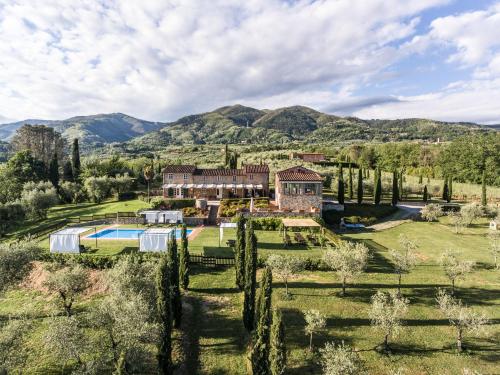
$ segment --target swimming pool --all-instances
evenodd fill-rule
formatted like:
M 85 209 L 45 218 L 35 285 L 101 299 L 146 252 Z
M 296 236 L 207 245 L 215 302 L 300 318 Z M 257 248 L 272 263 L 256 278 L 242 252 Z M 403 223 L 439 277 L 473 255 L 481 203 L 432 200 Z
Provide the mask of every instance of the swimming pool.
M 92 238 L 92 239 L 96 238 L 101 239 L 116 239 L 131 240 L 138 239 L 141 234 L 146 231 L 143 229 L 127 229 L 112 228 L 108 229 L 105 229 L 91 235 L 87 236 L 87 238 Z M 176 238 L 180 239 L 181 235 L 181 229 L 176 229 Z M 191 234 L 192 230 L 187 228 L 187 237 Z

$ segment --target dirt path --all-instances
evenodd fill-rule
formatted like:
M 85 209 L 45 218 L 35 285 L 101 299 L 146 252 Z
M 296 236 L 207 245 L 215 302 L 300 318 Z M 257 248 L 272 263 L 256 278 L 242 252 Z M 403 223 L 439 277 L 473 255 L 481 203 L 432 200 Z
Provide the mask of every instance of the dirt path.
M 366 229 L 378 231 L 389 229 L 410 221 L 419 214 L 422 207 L 423 206 L 414 202 L 408 203 L 401 202 L 398 206 L 399 210 L 395 213 L 386 218 L 383 222 L 378 223 L 368 227 Z

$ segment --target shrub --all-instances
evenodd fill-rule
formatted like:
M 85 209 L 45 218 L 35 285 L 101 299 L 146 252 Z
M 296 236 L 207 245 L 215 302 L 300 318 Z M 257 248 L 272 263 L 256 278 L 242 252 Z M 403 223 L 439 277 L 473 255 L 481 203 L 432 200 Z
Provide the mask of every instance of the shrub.
M 282 218 L 266 217 L 264 218 L 258 218 L 252 219 L 253 225 L 255 230 L 262 230 L 275 231 L 279 230 L 282 224 Z
M 199 209 L 195 207 L 186 207 L 182 209 L 184 218 L 185 217 L 194 217 L 203 216 L 203 212 Z
M 188 198 L 182 199 L 165 199 L 160 197 L 156 197 L 151 200 L 151 209 L 156 209 L 177 210 L 189 207 L 195 207 L 196 200 Z
M 123 192 L 117 194 L 117 200 L 120 201 L 132 200 L 137 198 L 137 193 L 133 192 Z
M 25 212 L 23 206 L 19 203 L 6 203 L 4 204 L 0 203 L 0 236 L 4 234 L 9 229 L 16 225 L 20 222 L 24 220 L 25 216 Z
M 443 211 L 440 205 L 438 204 L 429 204 L 425 206 L 424 206 L 421 211 L 421 215 L 423 219 L 430 222 L 432 221 L 436 221 L 439 217 L 443 216 Z
M 28 215 L 33 219 L 42 219 L 46 218 L 48 209 L 58 203 L 58 197 L 55 187 L 49 182 L 29 182 L 23 185 L 23 190 L 21 194 L 21 201 Z

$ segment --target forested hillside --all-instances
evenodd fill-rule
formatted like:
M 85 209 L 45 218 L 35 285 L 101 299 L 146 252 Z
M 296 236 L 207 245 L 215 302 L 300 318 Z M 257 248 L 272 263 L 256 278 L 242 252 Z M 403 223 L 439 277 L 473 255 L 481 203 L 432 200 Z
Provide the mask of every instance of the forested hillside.
M 467 133 L 490 129 L 480 125 L 468 123 L 452 123 L 421 119 L 383 120 L 366 120 L 350 117 L 340 117 L 319 112 L 307 107 L 297 106 L 282 108 L 274 110 L 259 110 L 239 105 L 223 107 L 211 112 L 188 116 L 167 124 L 159 130 L 131 140 L 125 147 L 130 150 L 155 150 L 170 144 L 239 143 L 284 143 L 294 140 L 304 141 L 312 143 L 358 140 L 375 141 L 395 141 L 419 139 L 426 140 L 450 140 Z
M 131 152 L 157 150 L 169 145 L 196 144 L 249 143 L 283 144 L 294 140 L 316 143 L 362 140 L 377 142 L 411 140 L 415 139 L 435 141 L 446 141 L 471 132 L 493 130 L 489 127 L 468 123 L 452 123 L 421 119 L 381 120 L 364 120 L 352 117 L 341 117 L 324 113 L 302 106 L 295 106 L 269 110 L 260 110 L 240 105 L 235 105 L 220 108 L 210 112 L 186 116 L 170 123 L 149 122 L 118 113 L 75 117 L 61 121 L 28 120 L 32 124 L 39 123 L 55 128 L 67 141 L 78 137 L 86 151 L 114 143 L 118 149 L 122 148 Z M 10 139 L 14 133 L 24 122 L 0 125 L 0 140 Z

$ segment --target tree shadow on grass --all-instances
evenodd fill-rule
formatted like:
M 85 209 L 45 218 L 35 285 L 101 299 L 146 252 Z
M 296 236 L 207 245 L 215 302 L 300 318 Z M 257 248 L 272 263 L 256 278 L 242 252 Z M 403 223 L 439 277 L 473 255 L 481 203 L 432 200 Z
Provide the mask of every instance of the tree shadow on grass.
M 139 248 L 135 246 L 131 247 L 124 247 L 119 253 L 119 255 L 125 255 L 129 254 L 138 253 Z
M 258 242 L 258 248 L 265 250 L 288 250 L 292 251 L 297 250 L 304 251 L 309 250 L 309 247 L 307 246 L 295 244 L 290 245 L 285 247 L 284 244 L 280 243 L 274 243 Z

